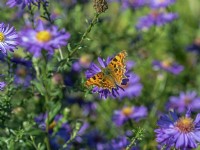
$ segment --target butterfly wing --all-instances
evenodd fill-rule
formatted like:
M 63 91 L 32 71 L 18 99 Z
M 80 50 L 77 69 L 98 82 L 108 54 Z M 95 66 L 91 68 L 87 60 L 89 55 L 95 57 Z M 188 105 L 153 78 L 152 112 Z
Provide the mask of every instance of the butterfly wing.
M 110 62 L 107 67 L 110 71 L 111 72 L 111 76 L 114 78 L 115 82 L 119 85 L 121 85 L 123 79 L 128 78 L 125 76 L 126 68 L 126 64 L 125 59 L 127 56 L 127 54 L 125 50 L 122 51 L 115 56 Z
M 87 80 L 85 84 L 87 87 L 90 86 L 98 86 L 99 88 L 108 89 L 109 89 L 111 92 L 112 88 L 116 88 L 116 86 L 115 82 L 110 76 L 106 75 L 102 72 L 100 72 L 96 74 L 95 75 Z

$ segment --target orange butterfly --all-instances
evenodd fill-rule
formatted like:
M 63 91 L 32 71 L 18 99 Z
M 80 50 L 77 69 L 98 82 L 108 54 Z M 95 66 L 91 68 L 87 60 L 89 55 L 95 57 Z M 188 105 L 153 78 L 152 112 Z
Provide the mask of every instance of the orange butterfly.
M 101 72 L 98 73 L 93 76 L 87 80 L 85 84 L 87 87 L 90 86 L 96 86 L 103 89 L 108 89 L 110 92 L 113 88 L 117 88 L 117 85 L 120 86 L 122 82 L 122 80 L 127 78 L 125 74 L 126 70 L 126 64 L 125 59 L 127 55 L 126 51 L 124 50 L 123 50 L 115 56 L 105 68 L 102 68 Z

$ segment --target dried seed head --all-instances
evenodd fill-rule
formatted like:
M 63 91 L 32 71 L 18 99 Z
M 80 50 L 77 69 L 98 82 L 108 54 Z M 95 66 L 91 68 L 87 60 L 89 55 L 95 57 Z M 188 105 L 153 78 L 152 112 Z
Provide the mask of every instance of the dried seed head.
M 108 9 L 108 5 L 106 1 L 107 0 L 92 0 L 94 1 L 94 5 L 93 6 L 97 13 L 99 13 L 99 14 L 106 11 Z

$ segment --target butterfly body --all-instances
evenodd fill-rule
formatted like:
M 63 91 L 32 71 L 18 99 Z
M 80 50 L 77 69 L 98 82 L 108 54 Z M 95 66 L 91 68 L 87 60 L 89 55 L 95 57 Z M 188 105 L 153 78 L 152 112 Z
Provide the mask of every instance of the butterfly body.
M 85 84 L 87 87 L 90 86 L 96 86 L 103 89 L 108 89 L 110 92 L 113 88 L 117 88 L 117 85 L 120 86 L 122 82 L 122 80 L 127 78 L 125 74 L 126 70 L 125 57 L 126 59 L 127 54 L 125 50 L 117 54 L 109 63 L 106 67 L 101 69 L 101 72 L 98 73 L 93 76 L 87 80 Z

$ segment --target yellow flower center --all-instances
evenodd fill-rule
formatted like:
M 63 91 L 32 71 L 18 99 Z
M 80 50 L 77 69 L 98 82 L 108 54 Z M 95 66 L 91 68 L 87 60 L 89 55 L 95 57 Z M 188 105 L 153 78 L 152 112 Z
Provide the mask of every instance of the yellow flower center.
M 164 0 L 159 0 L 160 3 L 164 3 L 166 1 Z
M 5 38 L 4 34 L 1 32 L 0 33 L 0 42 L 4 42 Z
M 56 137 L 57 142 L 59 145 L 63 145 L 65 143 L 64 139 L 59 136 Z
M 168 68 L 172 65 L 172 61 L 168 60 L 163 60 L 165 61 L 161 61 L 163 62 L 161 63 L 164 68 Z
M 199 46 L 200 46 L 200 38 L 199 37 L 195 39 L 194 43 Z
M 186 96 L 184 99 L 185 104 L 190 104 L 191 102 L 191 98 L 190 98 Z
M 130 116 L 133 112 L 133 111 L 132 107 L 126 107 L 122 109 L 122 113 L 126 116 Z
M 154 10 L 151 12 L 151 15 L 154 19 L 158 17 L 159 13 L 158 11 Z
M 47 42 L 52 39 L 50 38 L 52 37 L 50 32 L 49 32 L 45 30 L 38 32 L 36 35 L 37 40 L 41 42 Z
M 180 131 L 184 133 L 188 133 L 192 131 L 194 128 L 193 119 L 185 117 L 181 117 L 176 123 L 175 125 Z
M 16 74 L 21 77 L 22 77 L 22 78 L 26 76 L 27 72 L 25 68 L 21 68 L 17 70 Z

